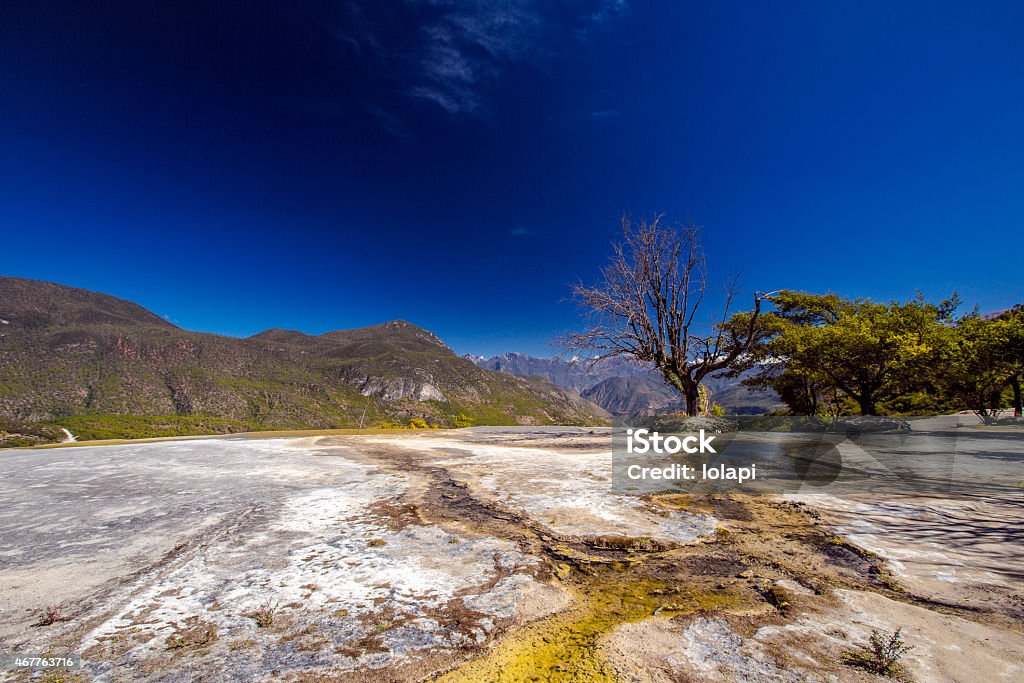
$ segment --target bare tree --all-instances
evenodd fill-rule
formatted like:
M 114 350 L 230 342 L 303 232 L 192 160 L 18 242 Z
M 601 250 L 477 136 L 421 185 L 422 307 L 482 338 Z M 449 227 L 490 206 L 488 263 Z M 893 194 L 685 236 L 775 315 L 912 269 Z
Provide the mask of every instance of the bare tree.
M 616 356 L 629 358 L 656 367 L 667 383 L 683 394 L 688 415 L 697 415 L 701 382 L 711 373 L 728 368 L 757 338 L 762 296 L 755 294 L 753 311 L 730 316 L 736 287 L 735 278 L 728 283 L 724 310 L 720 321 L 709 325 L 695 319 L 707 289 L 706 259 L 700 242 L 699 226 L 693 225 L 664 227 L 659 216 L 651 222 L 641 221 L 637 226 L 627 217 L 623 218 L 624 240 L 614 244 L 611 263 L 602 270 L 602 281 L 592 288 L 578 282 L 573 289 L 574 298 L 584 310 L 588 327 L 585 331 L 568 335 L 558 341 L 565 350 L 589 355 L 596 353 L 595 361 Z

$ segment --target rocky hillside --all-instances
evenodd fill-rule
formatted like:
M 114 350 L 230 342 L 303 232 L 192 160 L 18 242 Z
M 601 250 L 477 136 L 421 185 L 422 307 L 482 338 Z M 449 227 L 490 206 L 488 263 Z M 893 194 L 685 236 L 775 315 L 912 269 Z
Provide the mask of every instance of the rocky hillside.
M 679 394 L 666 384 L 659 374 L 648 368 L 616 358 L 594 364 L 586 361 L 568 361 L 558 358 L 541 358 L 519 353 L 507 353 L 487 359 L 477 356 L 466 356 L 481 367 L 523 377 L 540 377 L 579 394 L 616 416 L 646 415 L 684 408 Z M 750 390 L 741 384 L 742 378 L 719 377 L 707 378 L 705 385 L 711 393 L 712 401 L 722 406 L 729 414 L 760 414 L 780 407 L 781 403 L 774 392 L 765 390 Z
M 652 374 L 647 375 L 619 376 L 607 378 L 584 390 L 582 395 L 589 400 L 603 407 L 611 413 L 617 415 L 633 415 L 662 412 L 682 405 L 680 396 L 660 378 Z
M 156 422 L 187 431 L 231 431 L 254 428 L 326 428 L 401 422 L 420 417 L 432 424 L 592 424 L 604 422 L 607 413 L 570 392 L 542 380 L 516 377 L 483 369 L 457 355 L 432 333 L 403 321 L 315 336 L 275 328 L 245 339 L 185 331 L 141 307 L 115 297 L 49 283 L 0 276 L 0 419 L 24 425 L 43 423 L 75 427 L 105 436 L 144 434 Z

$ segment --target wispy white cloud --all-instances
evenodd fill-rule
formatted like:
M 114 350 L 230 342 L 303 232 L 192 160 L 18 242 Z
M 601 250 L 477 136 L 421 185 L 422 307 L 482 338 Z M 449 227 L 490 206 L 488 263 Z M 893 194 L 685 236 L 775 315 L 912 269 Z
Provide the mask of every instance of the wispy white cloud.
M 447 11 L 421 28 L 422 47 L 417 66 L 421 82 L 408 89 L 411 95 L 434 103 L 450 113 L 470 113 L 478 111 L 483 104 L 484 90 L 495 82 L 506 64 L 530 60 L 539 48 L 548 26 L 539 5 L 530 0 L 513 0 L 499 3 L 482 0 L 462 0 L 452 3 L 428 2 L 434 6 L 444 6 Z
M 557 49 L 576 40 L 585 40 L 593 29 L 609 24 L 629 11 L 625 0 L 405 0 L 401 22 L 392 18 L 389 26 L 374 25 L 354 2 L 347 11 L 343 28 L 336 32 L 358 57 L 371 58 L 380 64 L 389 63 L 398 87 L 414 100 L 427 103 L 454 115 L 480 114 L 486 111 L 488 95 L 511 65 L 518 63 L 540 63 Z M 401 33 L 402 38 L 392 41 L 389 33 Z
M 607 2 L 600 3 L 600 7 L 590 15 L 591 24 L 601 24 L 618 19 L 627 14 L 630 8 L 627 0 L 610 0 Z

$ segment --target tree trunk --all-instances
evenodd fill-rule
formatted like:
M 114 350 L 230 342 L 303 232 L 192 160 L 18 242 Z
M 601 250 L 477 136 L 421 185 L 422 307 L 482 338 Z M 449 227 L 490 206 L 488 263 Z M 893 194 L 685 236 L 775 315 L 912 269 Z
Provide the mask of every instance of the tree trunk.
M 877 415 L 877 410 L 873 399 L 874 398 L 868 395 L 863 395 L 856 397 L 856 399 L 859 405 L 861 415 L 872 416 Z
M 809 408 L 809 414 L 815 417 L 818 413 L 818 399 L 817 392 L 813 383 L 809 382 L 805 382 L 806 398 Z
M 1022 417 L 1022 399 L 1021 380 L 1020 376 L 1015 376 L 1011 378 L 1010 383 L 1013 390 L 1013 397 L 1014 417 Z
M 697 415 L 699 408 L 699 384 L 690 377 L 684 373 L 677 373 L 673 369 L 666 367 L 662 367 L 662 374 L 666 382 L 671 386 L 678 390 L 684 398 L 685 402 L 685 409 L 688 416 L 693 416 Z
M 691 417 L 697 415 L 699 411 L 699 386 L 695 384 L 692 387 L 687 385 L 685 392 L 685 402 L 687 415 Z

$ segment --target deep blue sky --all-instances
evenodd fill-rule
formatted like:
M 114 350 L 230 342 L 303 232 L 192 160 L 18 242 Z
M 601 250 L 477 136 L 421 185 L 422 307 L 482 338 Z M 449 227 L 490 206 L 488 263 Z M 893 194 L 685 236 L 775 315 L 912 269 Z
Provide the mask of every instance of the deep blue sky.
M 605 260 L 621 214 L 662 213 L 703 224 L 711 274 L 716 282 L 738 272 L 747 291 L 796 288 L 881 298 L 942 297 L 957 288 L 968 305 L 993 310 L 1024 300 L 1020 265 L 1024 241 L 1024 16 L 1021 3 L 626 2 L 622 1 L 385 2 L 59 2 L 7 0 L 0 5 L 0 231 L 4 273 L 105 291 L 138 302 L 186 328 L 241 336 L 278 326 L 315 333 L 403 318 L 435 331 L 460 353 L 550 352 L 549 339 L 576 323 L 567 285 L 579 276 L 591 281 Z

